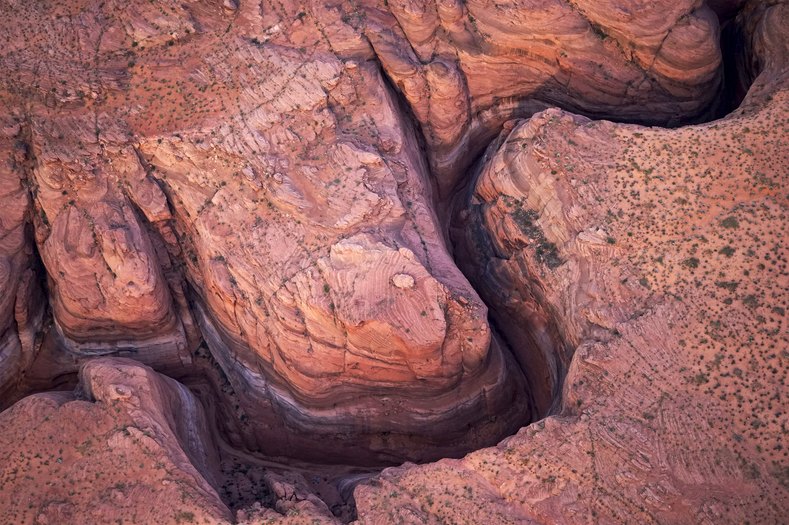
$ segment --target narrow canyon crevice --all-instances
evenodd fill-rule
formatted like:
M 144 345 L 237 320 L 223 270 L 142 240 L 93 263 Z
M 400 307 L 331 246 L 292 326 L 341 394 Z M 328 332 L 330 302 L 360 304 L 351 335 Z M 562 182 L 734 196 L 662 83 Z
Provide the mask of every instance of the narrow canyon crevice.
M 439 173 L 431 174 L 429 181 L 433 189 L 433 203 L 455 261 L 487 305 L 490 315 L 490 325 L 494 340 L 500 338 L 505 351 L 512 354 L 528 382 L 529 394 L 535 415 L 516 424 L 514 429 L 545 416 L 559 405 L 562 382 L 572 355 L 572 348 L 564 339 L 554 314 L 542 306 L 538 293 L 531 289 L 527 278 L 523 283 L 499 283 L 493 288 L 485 281 L 496 277 L 487 273 L 488 261 L 498 257 L 491 245 L 479 214 L 478 207 L 470 202 L 480 165 L 485 162 L 487 153 L 483 152 L 467 164 L 459 164 L 448 177 L 458 182 L 446 193 L 442 193 Z M 718 107 L 717 117 L 736 109 L 743 96 L 742 75 L 738 74 L 736 52 L 740 47 L 736 24 L 728 22 L 722 33 L 722 48 L 725 60 L 725 79 L 720 96 L 713 105 Z M 21 395 L 55 389 L 70 389 L 76 384 L 76 362 L 72 363 L 69 370 L 59 373 L 45 385 L 43 379 L 35 379 L 35 369 L 51 371 L 59 367 L 53 364 L 56 345 L 51 341 L 44 344 L 39 364 L 31 369 L 33 380 Z M 428 165 L 428 142 L 407 98 L 388 75 L 384 75 L 386 87 L 396 99 L 401 115 L 416 135 L 423 162 Z M 185 364 L 182 370 L 159 368 L 160 371 L 187 383 L 200 382 L 206 368 Z M 242 429 L 229 427 L 227 421 L 216 426 L 221 432 L 237 434 L 231 442 L 236 446 L 256 447 Z M 531 313 L 525 319 L 507 305 L 514 300 L 531 302 Z M 137 214 L 159 246 L 166 246 L 158 231 L 145 220 L 144 213 L 138 209 Z M 431 460 L 441 456 L 459 457 L 472 449 L 462 448 L 454 452 L 443 450 L 439 455 L 429 454 L 422 461 Z M 519 295 L 515 299 L 495 293 L 492 289 L 508 291 L 517 286 Z M 473 148 L 483 151 L 490 146 L 475 139 Z M 515 111 L 513 117 L 528 118 L 529 112 Z M 537 96 L 534 101 L 536 106 L 548 105 Z M 638 119 L 627 117 L 621 122 L 640 123 Z M 167 202 L 171 212 L 178 207 L 168 198 Z M 393 457 L 385 465 L 398 464 L 399 458 Z M 243 412 L 235 408 L 236 418 L 243 418 Z M 606 115 L 609 120 L 617 121 L 616 114 Z M 490 440 L 492 445 L 505 435 Z M 527 108 L 530 104 L 521 100 L 522 107 Z M 217 386 L 213 388 L 233 388 L 228 383 L 223 387 Z M 184 268 L 185 260 L 177 263 Z M 188 251 L 182 248 L 181 257 Z M 204 342 L 199 348 L 206 349 Z M 203 400 L 207 394 L 202 390 Z

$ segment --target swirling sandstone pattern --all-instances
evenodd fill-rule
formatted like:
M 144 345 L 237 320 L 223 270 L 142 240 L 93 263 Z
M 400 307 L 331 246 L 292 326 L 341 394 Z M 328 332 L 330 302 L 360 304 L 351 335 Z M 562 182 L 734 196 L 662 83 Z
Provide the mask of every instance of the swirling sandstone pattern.
M 20 128 L 9 119 L 2 119 L 0 134 L 0 240 L 0 396 L 9 395 L 25 370 L 30 367 L 38 351 L 45 300 L 36 275 L 35 260 L 31 242 L 31 231 L 27 222 L 30 200 L 27 186 L 28 182 L 23 173 L 24 151 L 14 139 Z
M 137 522 L 335 522 L 311 476 L 280 472 L 254 454 L 367 465 L 450 456 L 491 444 L 536 417 L 553 414 L 497 445 L 455 460 L 390 469 L 355 488 L 356 512 L 361 523 L 528 523 L 537 521 L 770 522 L 787 513 L 784 429 L 786 250 L 776 231 L 785 230 L 787 201 L 780 188 L 787 164 L 787 3 L 750 2 L 731 24 L 743 44 L 737 73 L 742 88 L 755 81 L 741 110 L 721 121 L 671 130 L 590 120 L 571 113 L 656 124 L 677 124 L 714 115 L 722 76 L 718 21 L 740 8 L 733 2 L 631 2 L 615 0 L 249 2 L 242 1 L 32 3 L 0 0 L 0 101 L 0 388 L 3 407 L 28 390 L 77 385 L 75 392 L 30 395 L 0 415 L 0 490 L 14 494 L 0 508 L 11 521 L 49 523 L 111 522 L 120 512 Z M 233 515 L 229 479 L 266 487 L 257 504 Z M 355 473 L 338 482 L 337 494 L 369 475 Z M 183 386 L 145 366 L 180 378 L 200 393 L 202 403 Z M 247 458 L 246 472 L 228 472 L 229 458 Z M 470 164 L 498 133 L 475 169 Z
M 386 2 L 387 9 L 371 9 L 364 28 L 384 67 L 410 104 L 429 145 L 429 156 L 443 197 L 448 197 L 459 173 L 509 118 L 528 115 L 554 104 L 596 116 L 664 123 L 699 115 L 707 111 L 721 79 L 717 18 L 704 4 L 691 0 L 672 2 L 513 0 L 503 2 L 444 0 L 429 1 L 393 0 Z
M 214 488 L 218 471 L 208 426 L 199 403 L 184 386 L 129 359 L 105 359 L 88 362 L 81 371 L 82 393 L 53 392 L 29 396 L 0 415 L 0 456 L 4 472 L 0 485 L 3 492 L 2 518 L 5 523 L 111 523 L 121 516 L 135 523 L 170 523 L 174 516 L 198 516 L 214 522 L 228 520 L 232 517 Z M 82 484 L 90 485 L 90 491 L 74 490 Z M 40 500 L 34 495 L 46 491 Z M 40 488 L 45 476 L 46 490 Z
M 566 377 L 560 413 L 532 425 L 494 447 L 473 453 L 462 459 L 386 470 L 375 483 L 359 487 L 355 494 L 360 523 L 375 523 L 382 515 L 403 522 L 502 523 L 584 522 L 629 523 L 778 523 L 787 512 L 787 455 L 784 444 L 787 331 L 785 311 L 789 289 L 788 252 L 783 238 L 774 234 L 789 227 L 787 196 L 782 185 L 789 162 L 787 108 L 789 104 L 789 49 L 784 28 L 789 21 L 789 5 L 751 5 L 739 18 L 762 69 L 741 109 L 721 121 L 671 130 L 594 121 L 553 108 L 507 128 L 487 152 L 473 192 L 471 209 L 456 232 L 481 263 L 472 278 L 484 298 L 497 306 L 494 316 L 512 319 L 507 336 L 519 341 L 543 332 L 547 311 L 555 321 L 555 335 L 576 351 Z M 532 296 L 542 308 L 535 315 Z
M 46 368 L 60 374 L 75 370 L 79 363 L 95 355 L 127 355 L 170 372 L 189 365 L 202 336 L 233 386 L 246 436 L 275 456 L 308 450 L 319 434 L 333 441 L 340 458 L 367 447 L 377 459 L 403 456 L 418 459 L 490 443 L 530 418 L 530 406 L 521 374 L 490 333 L 484 305 L 450 258 L 432 206 L 430 180 L 410 123 L 405 119 L 372 59 L 372 51 L 342 14 L 344 6 L 317 6 L 309 18 L 290 7 L 261 10 L 249 3 L 230 10 L 211 3 L 144 5 L 126 8 L 112 2 L 96 6 L 7 5 L 15 17 L 47 20 L 43 29 L 31 33 L 23 24 L 7 28 L 15 41 L 27 38 L 28 46 L 5 53 L 6 93 L 18 124 L 17 140 L 28 146 L 23 174 L 34 188 L 31 211 L 36 243 L 47 274 L 53 325 L 44 342 Z M 28 78 L 33 62 L 49 74 Z M 351 430 L 358 436 L 352 444 L 344 437 Z

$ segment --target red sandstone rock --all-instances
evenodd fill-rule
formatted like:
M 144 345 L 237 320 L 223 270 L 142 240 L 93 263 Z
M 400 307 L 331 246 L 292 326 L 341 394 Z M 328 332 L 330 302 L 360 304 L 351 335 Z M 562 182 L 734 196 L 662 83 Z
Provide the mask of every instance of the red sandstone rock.
M 319 436 L 332 441 L 339 455 L 358 456 L 357 447 L 369 448 L 376 461 L 398 458 L 426 459 L 464 447 L 487 446 L 529 419 L 530 409 L 521 375 L 491 337 L 484 306 L 452 261 L 432 207 L 430 181 L 409 120 L 404 118 L 372 59 L 373 53 L 337 6 L 317 6 L 308 18 L 289 6 L 282 12 L 241 3 L 236 14 L 201 3 L 158 8 L 142 4 L 126 11 L 112 4 L 77 7 L 67 16 L 60 7 L 14 5 L 12 16 L 48 20 L 46 28 L 29 36 L 30 45 L 9 55 L 6 64 L 40 61 L 54 76 L 34 81 L 22 67 L 9 80 L 10 104 L 28 104 L 33 117 L 19 124 L 16 138 L 29 147 L 25 174 L 34 186 L 35 241 L 47 272 L 53 321 L 34 375 L 40 384 L 45 376 L 74 372 L 80 363 L 95 355 L 127 355 L 174 374 L 188 367 L 202 336 L 230 381 L 246 421 L 243 438 L 275 456 L 303 450 Z M 74 40 L 63 36 L 68 16 L 80 18 Z M 395 277 L 402 274 L 413 279 L 413 286 L 397 287 Z M 22 38 L 25 26 L 8 26 L 8 33 Z M 350 430 L 358 435 L 351 445 L 344 436 Z
M 302 466 L 291 457 L 365 465 L 452 456 L 493 443 L 535 417 L 552 414 L 494 447 L 428 465 L 405 464 L 361 484 L 354 493 L 359 522 L 709 522 L 776 521 L 786 513 L 786 457 L 782 447 L 786 288 L 785 199 L 780 190 L 786 166 L 786 4 L 750 3 L 733 23 L 742 38 L 739 87 L 756 80 L 741 110 L 721 121 L 671 130 L 594 121 L 567 112 L 651 123 L 676 123 L 713 114 L 722 73 L 717 18 L 700 2 L 367 2 L 104 2 L 59 4 L 3 3 L 0 95 L 6 108 L 0 139 L 0 406 L 28 391 L 72 386 L 81 367 L 77 393 L 50 392 L 27 397 L 0 415 L 1 489 L 14 496 L 0 503 L 0 516 L 14 523 L 104 523 L 123 515 L 135 522 L 228 522 L 236 509 L 241 523 L 349 520 L 349 489 L 371 473 L 348 467 Z M 487 150 L 469 196 L 470 162 L 505 127 Z M 184 380 L 182 385 L 131 361 L 95 358 L 124 355 Z M 715 11 L 725 19 L 736 2 L 716 2 Z M 527 121 L 512 121 L 558 103 Z
M 13 139 L 20 131 L 20 127 L 10 119 L 2 119 L 0 134 L 0 281 L 0 396 L 9 396 L 35 358 L 41 341 L 40 332 L 45 300 L 41 291 L 31 240 L 28 183 L 22 168 L 25 162 L 24 148 Z
M 444 199 L 448 197 L 463 168 L 480 152 L 506 119 L 529 114 L 554 104 L 598 116 L 662 123 L 701 114 L 707 110 L 721 78 L 717 18 L 707 7 L 695 1 L 665 2 L 585 1 L 570 2 L 541 0 L 496 2 L 482 0 L 417 2 L 406 0 L 390 0 L 385 7 L 370 10 L 363 28 L 388 74 L 407 99 L 430 147 L 429 157 Z
M 136 523 L 216 522 L 229 520 L 231 515 L 214 488 L 218 474 L 217 460 L 208 425 L 198 402 L 185 387 L 133 361 L 115 358 L 90 361 L 81 371 L 81 389 L 75 393 L 57 392 L 37 394 L 24 399 L 0 415 L 0 455 L 3 475 L 0 484 L 3 495 L 0 515 L 5 523 L 110 523 L 120 519 Z
M 379 478 L 354 492 L 361 523 L 377 523 L 383 515 L 394 521 L 433 523 L 633 522 L 686 523 L 778 523 L 786 513 L 786 456 L 781 437 L 787 422 L 782 391 L 786 382 L 786 304 L 789 287 L 786 245 L 774 234 L 787 228 L 787 201 L 780 182 L 789 159 L 784 137 L 787 132 L 787 45 L 783 30 L 789 18 L 788 6 L 752 7 L 742 15 L 764 67 L 741 109 L 721 121 L 671 130 L 600 122 L 552 109 L 508 127 L 488 151 L 472 195 L 472 209 L 456 232 L 471 259 L 486 263 L 468 267 L 482 297 L 496 307 L 494 314 L 526 363 L 537 361 L 525 342 L 546 331 L 573 351 L 558 413 L 528 427 L 498 445 L 455 460 L 385 470 Z

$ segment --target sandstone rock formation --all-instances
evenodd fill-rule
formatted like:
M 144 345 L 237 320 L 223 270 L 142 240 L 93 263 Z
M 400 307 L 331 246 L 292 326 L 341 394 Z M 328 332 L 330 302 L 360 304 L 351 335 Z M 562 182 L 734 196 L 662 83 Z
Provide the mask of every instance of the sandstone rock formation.
M 37 246 L 46 269 L 53 320 L 36 375 L 73 373 L 82 361 L 97 355 L 126 355 L 169 372 L 188 366 L 203 337 L 233 386 L 246 438 L 275 456 L 308 451 L 319 435 L 356 457 L 360 445 L 377 460 L 407 457 L 419 460 L 492 443 L 530 419 L 529 401 L 520 372 L 500 349 L 486 322 L 486 309 L 451 259 L 431 205 L 430 180 L 411 128 L 385 84 L 368 47 L 336 6 L 317 6 L 308 18 L 291 7 L 260 11 L 249 2 L 232 12 L 212 4 L 121 7 L 112 3 L 74 8 L 74 13 L 61 13 L 56 6 L 13 5 L 15 17 L 46 21 L 46 28 L 7 27 L 13 41 L 27 39 L 29 45 L 6 54 L 7 98 L 19 124 L 16 139 L 28 147 L 21 175 L 34 187 L 31 211 Z M 51 72 L 33 79 L 24 65 L 35 63 Z M 76 34 L 66 34 L 63 25 L 77 17 Z
M 0 408 L 36 390 L 0 415 L 0 490 L 14 496 L 0 504 L 0 516 L 14 523 L 104 523 L 122 515 L 133 522 L 360 523 L 657 522 L 774 522 L 786 514 L 785 387 L 787 273 L 784 241 L 787 201 L 781 189 L 787 165 L 787 2 L 736 2 L 510 1 L 148 2 L 2 2 L 0 69 L 0 335 Z M 655 128 L 709 119 L 749 89 L 741 109 L 721 120 L 673 129 Z M 736 43 L 723 71 L 718 16 Z M 376 474 L 372 467 L 452 457 L 489 445 L 518 432 L 494 447 L 420 466 L 411 463 Z
M 718 21 L 712 11 L 700 2 L 688 0 L 676 2 L 572 1 L 523 0 L 503 2 L 475 1 L 432 1 L 390 0 L 384 8 L 372 10 L 363 28 L 388 74 L 408 101 L 429 145 L 429 157 L 443 197 L 448 197 L 461 172 L 489 141 L 505 120 L 518 116 L 526 116 L 553 104 L 595 116 L 663 124 L 691 118 L 707 112 L 721 80 L 721 56 L 717 45 Z
M 166 523 L 207 519 L 211 522 L 230 520 L 231 515 L 214 488 L 218 469 L 209 426 L 195 397 L 183 386 L 131 360 L 115 358 L 88 362 L 81 371 L 81 390 L 75 394 L 60 392 L 37 394 L 24 399 L 0 415 L 0 455 L 2 467 L 1 489 L 4 495 L 1 511 L 4 523 L 110 523 L 119 518 L 135 523 Z
M 27 221 L 30 202 L 26 179 L 20 176 L 25 157 L 24 152 L 13 138 L 19 131 L 19 127 L 7 119 L 3 119 L 0 140 L 0 207 L 3 211 L 0 219 L 0 396 L 8 397 L 25 370 L 31 366 L 40 345 L 40 330 L 43 320 L 45 301 L 37 275 L 37 265 L 31 241 L 32 232 Z
M 789 5 L 751 6 L 739 17 L 749 27 L 762 70 L 742 108 L 722 121 L 671 130 L 593 121 L 554 108 L 509 126 L 487 152 L 471 198 L 471 211 L 462 214 L 456 233 L 478 266 L 469 263 L 470 277 L 512 340 L 519 342 L 547 333 L 575 351 L 564 385 L 560 413 L 524 429 L 495 447 L 473 453 L 462 459 L 385 470 L 378 480 L 355 491 L 360 522 L 374 522 L 382 515 L 394 521 L 434 523 L 632 522 L 637 523 L 779 523 L 787 511 L 787 453 L 784 446 L 787 331 L 785 312 L 789 286 L 786 244 L 773 233 L 787 228 L 787 199 L 782 188 L 789 156 L 785 141 L 789 101 L 786 28 Z
M 341 447 L 348 429 L 381 459 L 392 455 L 420 459 L 457 449 L 488 444 L 545 409 L 545 399 L 531 407 L 522 379 L 486 323 L 486 308 L 451 260 L 432 202 L 431 180 L 411 123 L 372 60 L 376 56 L 408 102 L 423 130 L 441 196 L 452 190 L 454 175 L 505 118 L 558 102 L 593 113 L 660 121 L 704 112 L 721 77 L 716 22 L 709 9 L 693 4 L 673 6 L 670 15 L 654 10 L 609 20 L 610 39 L 600 32 L 600 6 L 511 4 L 504 27 L 485 4 L 325 3 L 303 12 L 290 4 L 261 9 L 251 3 L 135 5 L 128 9 L 110 2 L 96 6 L 9 5 L 6 95 L 27 152 L 21 175 L 33 188 L 32 216 L 37 246 L 46 269 L 53 320 L 35 376 L 73 372 L 82 360 L 98 355 L 127 355 L 170 372 L 188 364 L 202 336 L 233 386 L 252 439 L 275 455 L 303 445 L 299 436 L 321 434 Z M 47 21 L 36 29 L 12 21 L 22 18 Z M 540 34 L 550 19 L 557 35 Z M 692 40 L 693 52 L 674 56 Z M 415 88 L 423 74 L 430 89 Z M 407 72 L 393 65 L 412 61 Z

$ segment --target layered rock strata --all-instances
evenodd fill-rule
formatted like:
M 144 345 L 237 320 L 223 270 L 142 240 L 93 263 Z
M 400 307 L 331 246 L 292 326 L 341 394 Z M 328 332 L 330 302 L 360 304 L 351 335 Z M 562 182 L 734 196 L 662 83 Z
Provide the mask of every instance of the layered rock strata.
M 3 474 L 0 486 L 4 495 L 0 514 L 6 523 L 110 523 L 119 518 L 135 523 L 218 522 L 229 522 L 232 516 L 217 494 L 218 463 L 209 425 L 197 400 L 185 387 L 132 360 L 116 358 L 102 358 L 87 363 L 80 372 L 80 389 L 74 393 L 61 392 L 43 393 L 27 397 L 0 415 L 0 456 Z
M 15 140 L 20 128 L 10 119 L 3 118 L 0 133 L 0 242 L 0 398 L 10 397 L 27 369 L 32 365 L 40 347 L 46 300 L 41 284 L 40 271 L 32 241 L 32 229 L 30 225 L 30 199 L 27 179 L 24 174 L 25 156 L 24 147 Z
M 722 121 L 671 130 L 596 121 L 553 108 L 524 121 L 506 121 L 556 104 L 594 116 L 670 124 L 711 112 L 721 77 L 717 21 L 701 2 L 624 4 L 591 2 L 345 2 L 256 4 L 243 2 L 3 4 L 0 95 L 7 110 L 0 138 L 0 292 L 0 387 L 5 405 L 22 391 L 68 383 L 82 367 L 80 390 L 30 396 L 0 415 L 0 452 L 7 458 L 0 482 L 17 496 L 1 503 L 0 514 L 13 522 L 110 522 L 122 511 L 142 522 L 232 521 L 232 513 L 218 495 L 220 453 L 269 466 L 262 454 L 370 464 L 453 455 L 491 443 L 537 416 L 551 414 L 498 445 L 453 460 L 388 469 L 353 491 L 359 522 L 532 522 L 536 521 L 771 522 L 786 514 L 786 453 L 782 446 L 786 287 L 785 212 L 786 54 L 787 3 L 751 2 L 733 22 L 743 45 L 739 70 L 743 87 L 756 78 L 742 109 Z M 236 514 L 241 523 L 336 521 L 305 476 L 274 473 L 264 475 L 269 500 Z M 184 387 L 139 365 L 141 361 L 194 384 L 207 366 L 218 401 L 206 415 Z M 440 217 L 452 216 L 456 258 L 475 288 L 455 266 Z M 503 132 L 468 176 L 462 171 L 503 124 Z M 211 423 L 223 418 L 237 422 L 232 433 L 214 437 Z M 365 476 L 355 474 L 337 482 L 345 493 Z M 131 355 L 137 362 L 96 359 L 105 355 Z
M 358 456 L 357 448 L 369 449 L 369 462 L 421 459 L 490 444 L 532 417 L 525 380 L 488 328 L 487 309 L 452 261 L 432 207 L 430 179 L 413 130 L 372 59 L 372 50 L 342 13 L 347 6 L 318 6 L 308 15 L 286 6 L 261 11 L 247 3 L 230 10 L 212 3 L 140 5 L 126 10 L 112 2 L 96 6 L 9 5 L 11 17 L 45 21 L 43 28 L 8 27 L 8 34 L 27 41 L 25 48 L 10 48 L 4 58 L 6 96 L 18 125 L 15 140 L 26 146 L 23 174 L 33 190 L 26 216 L 35 229 L 35 243 L 46 271 L 53 322 L 46 334 L 32 387 L 76 371 L 82 361 L 101 355 L 125 355 L 175 375 L 187 372 L 202 338 L 229 380 L 244 442 L 273 455 L 306 454 L 323 460 L 323 451 L 309 452 L 316 440 L 330 439 L 337 458 Z M 47 74 L 33 77 L 28 67 L 36 62 Z
M 375 482 L 358 487 L 355 494 L 360 523 L 374 523 L 383 516 L 408 523 L 540 523 L 544 522 L 671 523 L 779 523 L 787 511 L 787 454 L 782 438 L 787 422 L 783 392 L 787 379 L 786 303 L 789 292 L 786 243 L 778 232 L 787 229 L 787 200 L 783 186 L 789 154 L 786 144 L 789 100 L 786 28 L 789 5 L 752 3 L 738 18 L 758 67 L 745 74 L 758 74 L 742 107 L 724 120 L 672 130 L 594 121 L 553 108 L 507 127 L 486 154 L 470 198 L 471 211 L 459 217 L 458 239 L 481 262 L 470 277 L 486 301 L 497 305 L 495 313 L 511 320 L 508 337 L 522 341 L 542 332 L 546 311 L 554 321 L 556 335 L 575 351 L 565 379 L 560 411 L 498 444 L 460 459 L 385 470 Z M 533 297 L 543 310 L 534 314 Z
M 719 23 L 714 13 L 703 3 L 691 0 L 676 2 L 575 1 L 513 0 L 504 2 L 476 1 L 430 1 L 392 0 L 368 9 L 362 26 L 387 73 L 408 102 L 429 146 L 428 155 L 444 199 L 449 197 L 461 173 L 497 133 L 503 121 L 556 105 L 592 116 L 659 124 L 676 123 L 709 113 L 721 78 L 721 58 L 718 43 Z

